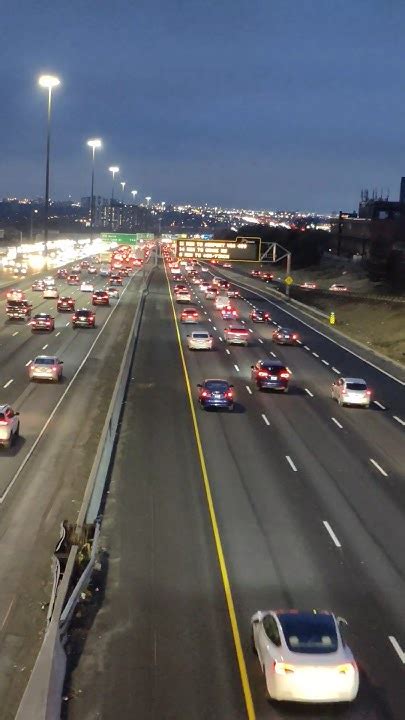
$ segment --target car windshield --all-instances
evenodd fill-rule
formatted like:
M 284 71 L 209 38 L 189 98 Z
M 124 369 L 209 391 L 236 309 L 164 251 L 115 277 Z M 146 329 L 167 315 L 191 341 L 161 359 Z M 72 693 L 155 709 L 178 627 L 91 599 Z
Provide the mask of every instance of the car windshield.
M 366 383 L 362 382 L 347 382 L 345 387 L 349 390 L 362 391 L 366 391 L 367 387 Z
M 34 364 L 39 365 L 52 365 L 56 362 L 55 358 L 49 357 L 37 357 L 34 362 Z
M 280 328 L 279 332 L 282 334 L 289 334 L 287 335 L 293 334 L 293 331 L 291 329 L 287 328 Z
M 323 654 L 336 652 L 338 648 L 338 639 L 335 624 L 332 616 L 324 614 L 303 613 L 299 614 L 287 613 L 278 615 L 284 634 L 288 648 L 293 652 L 312 654 Z
M 270 363 L 272 362 L 264 362 L 262 365 L 263 368 L 273 373 L 277 373 L 281 371 L 286 369 L 282 366 L 275 364 Z
M 79 310 L 77 311 L 80 316 L 88 315 L 89 313 L 89 311 L 85 309 L 81 310 Z
M 42 314 L 37 314 L 33 317 L 36 319 L 48 319 L 50 316 L 47 314 L 46 314 L 40 313 Z
M 192 337 L 196 339 L 208 339 L 210 334 L 203 332 L 199 333 L 192 333 Z
M 211 391 L 214 392 L 226 392 L 228 389 L 228 383 L 224 381 L 218 381 L 214 380 L 212 381 L 208 381 L 205 383 L 205 387 Z

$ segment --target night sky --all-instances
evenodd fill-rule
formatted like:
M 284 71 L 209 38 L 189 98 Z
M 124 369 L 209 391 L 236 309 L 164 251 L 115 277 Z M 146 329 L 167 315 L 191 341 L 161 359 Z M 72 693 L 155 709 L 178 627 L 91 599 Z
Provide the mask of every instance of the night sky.
M 400 0 L 124 0 L 17 0 L 1 5 L 0 197 L 44 195 L 46 92 L 37 86 L 37 78 L 43 71 L 58 74 L 63 84 L 54 92 L 51 192 L 53 198 L 80 197 L 90 192 L 90 152 L 85 143 L 89 137 L 102 137 L 105 147 L 97 156 L 96 192 L 108 196 L 112 193 L 108 165 L 118 164 L 127 190 L 138 189 L 138 199 L 148 195 L 157 201 L 268 208 L 328 211 L 356 208 L 361 187 L 390 189 L 390 199 L 398 199 L 400 175 L 405 173 L 405 92 L 404 87 L 405 3 Z

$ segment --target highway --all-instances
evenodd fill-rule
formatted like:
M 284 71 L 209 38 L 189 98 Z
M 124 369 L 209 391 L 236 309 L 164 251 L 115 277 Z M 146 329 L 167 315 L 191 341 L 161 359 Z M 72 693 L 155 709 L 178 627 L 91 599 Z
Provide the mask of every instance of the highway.
M 112 476 L 112 483 L 103 526 L 103 544 L 109 555 L 104 604 L 95 619 L 81 658 L 70 680 L 70 701 L 65 705 L 66 717 L 74 720 L 95 717 L 112 718 L 119 706 L 123 717 L 162 718 L 298 718 L 360 720 L 402 720 L 405 703 L 404 663 L 405 637 L 405 557 L 404 428 L 392 415 L 405 418 L 402 384 L 317 333 L 307 316 L 292 320 L 280 302 L 245 291 L 243 299 L 233 301 L 250 336 L 249 347 L 226 347 L 223 336 L 225 321 L 194 285 L 193 303 L 201 313 L 200 327 L 210 328 L 215 340 L 214 352 L 189 352 L 185 340 L 193 326 L 178 324 L 198 426 L 197 436 L 207 475 L 202 470 L 195 433 L 165 274 L 159 271 L 148 299 Z M 329 609 L 349 621 L 347 637 L 361 670 L 360 693 L 353 705 L 342 707 L 300 707 L 266 702 L 264 678 L 250 647 L 250 617 L 256 609 L 272 607 Z M 369 410 L 341 408 L 330 399 L 330 382 L 341 373 L 371 379 L 375 402 Z M 289 395 L 259 392 L 250 378 L 250 366 L 261 357 L 278 356 L 293 371 Z M 234 383 L 237 402 L 235 413 L 203 411 L 196 405 L 196 384 L 207 377 L 222 377 Z M 223 567 L 219 561 L 206 499 L 204 478 L 210 490 L 238 629 L 231 629 L 232 612 L 225 600 Z M 277 323 L 294 327 L 301 333 L 302 347 L 275 346 L 270 337 Z M 252 304 L 271 310 L 272 324 L 253 324 L 248 317 Z M 241 640 L 242 659 L 234 652 Z M 173 304 L 178 318 L 183 307 Z
M 31 278 L 15 284 L 27 292 L 27 297 L 33 304 L 33 312 L 52 312 L 56 318 L 54 331 L 33 333 L 24 321 L 9 321 L 5 313 L 4 290 L 0 305 L 0 402 L 7 402 L 20 412 L 20 438 L 11 450 L 0 449 L 0 634 L 1 649 L 0 698 L 2 720 L 13 718 L 41 642 L 45 625 L 46 607 L 51 591 L 51 558 L 63 519 L 74 521 L 78 513 L 87 479 L 131 324 L 141 281 L 139 274 L 124 283 L 119 302 L 112 300 L 110 307 L 95 307 L 97 329 L 72 329 L 70 321 L 72 313 L 56 313 L 56 300 L 44 300 L 41 293 L 31 291 Z M 64 362 L 64 377 L 60 384 L 28 383 L 27 368 L 28 362 L 41 353 L 58 355 Z M 68 286 L 64 280 L 55 280 L 61 294 L 75 296 L 76 309 L 91 304 L 91 293 L 82 293 L 78 287 Z M 106 285 L 106 277 L 88 276 L 98 289 Z

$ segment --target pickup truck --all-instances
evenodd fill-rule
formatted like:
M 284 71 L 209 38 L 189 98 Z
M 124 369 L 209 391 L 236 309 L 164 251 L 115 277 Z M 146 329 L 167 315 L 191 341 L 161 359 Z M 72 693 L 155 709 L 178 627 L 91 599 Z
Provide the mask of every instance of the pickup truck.
M 25 319 L 31 316 L 31 312 L 32 304 L 25 300 L 7 300 L 6 307 L 6 313 L 10 319 Z
M 232 326 L 224 328 L 224 334 L 225 342 L 228 344 L 248 345 L 248 330 L 245 328 Z

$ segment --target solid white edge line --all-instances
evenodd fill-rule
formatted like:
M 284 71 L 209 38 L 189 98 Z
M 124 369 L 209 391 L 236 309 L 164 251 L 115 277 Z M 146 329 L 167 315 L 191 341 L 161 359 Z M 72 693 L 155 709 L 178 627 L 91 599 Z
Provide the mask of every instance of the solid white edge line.
M 305 392 L 311 397 L 313 398 L 314 396 L 312 392 L 307 388 L 305 388 Z
M 384 469 L 372 458 L 370 458 L 370 461 L 374 466 L 384 477 L 388 477 L 388 475 Z
M 395 637 L 390 635 L 388 638 L 390 641 L 399 658 L 403 665 L 404 663 L 405 665 L 405 653 L 402 649 Z
M 333 530 L 328 522 L 328 521 L 323 520 L 323 524 L 330 536 L 336 546 L 336 547 L 340 548 L 342 547 L 340 542 Z
M 331 416 L 331 420 L 341 429 L 343 429 L 343 426 L 341 424 L 336 418 L 332 417 Z
M 297 472 L 297 468 L 289 455 L 287 455 L 285 456 L 287 461 L 294 472 Z
M 0 506 L 4 502 L 15 483 L 34 452 L 65 397 L 70 389 L 76 378 L 87 361 L 97 342 L 100 336 L 103 332 L 109 321 L 119 304 L 125 292 L 130 285 L 128 282 L 124 287 L 119 299 L 115 305 L 113 306 L 111 311 L 82 361 L 45 423 L 30 449 L 18 468 L 16 472 L 0 497 Z
M 270 426 L 270 423 L 266 415 L 264 414 L 261 415 L 261 416 L 267 426 Z
M 403 426 L 405 426 L 405 421 L 400 418 L 397 416 L 393 416 L 394 421 L 395 420 Z
M 250 387 L 247 385 L 246 384 L 246 388 L 249 394 L 252 395 L 252 391 Z

